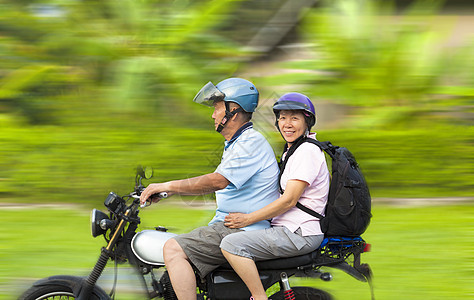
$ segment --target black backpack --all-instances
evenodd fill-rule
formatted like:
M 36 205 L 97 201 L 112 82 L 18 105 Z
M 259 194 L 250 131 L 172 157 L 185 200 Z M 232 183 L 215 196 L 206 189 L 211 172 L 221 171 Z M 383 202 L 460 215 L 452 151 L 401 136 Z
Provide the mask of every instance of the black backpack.
M 320 223 L 322 231 L 328 236 L 359 236 L 366 230 L 370 222 L 371 214 L 371 199 L 368 187 L 364 177 L 353 155 L 348 149 L 343 147 L 333 146 L 329 141 L 321 142 L 311 138 L 302 138 L 291 147 L 285 158 L 280 164 L 280 179 L 289 158 L 302 143 L 307 142 L 313 143 L 328 154 L 332 159 L 332 176 L 327 203 L 324 216 L 312 210 L 297 202 L 296 206 L 304 211 L 321 220 Z M 280 192 L 283 193 L 283 191 L 280 186 Z

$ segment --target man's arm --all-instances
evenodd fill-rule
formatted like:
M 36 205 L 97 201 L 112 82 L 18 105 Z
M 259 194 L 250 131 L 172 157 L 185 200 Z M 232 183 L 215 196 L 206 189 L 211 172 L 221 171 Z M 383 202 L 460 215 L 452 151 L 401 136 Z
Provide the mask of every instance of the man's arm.
M 154 183 L 149 185 L 140 196 L 140 201 L 143 205 L 152 195 L 162 192 L 166 192 L 170 195 L 174 194 L 189 195 L 202 195 L 214 192 L 225 188 L 230 182 L 222 175 L 218 173 L 210 173 L 208 174 L 187 179 L 178 180 L 161 183 Z

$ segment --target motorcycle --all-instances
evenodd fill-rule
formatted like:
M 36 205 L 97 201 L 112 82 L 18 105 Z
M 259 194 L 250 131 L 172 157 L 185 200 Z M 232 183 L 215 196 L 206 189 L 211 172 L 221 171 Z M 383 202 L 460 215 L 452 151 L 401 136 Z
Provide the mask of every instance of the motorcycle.
M 137 272 L 149 299 L 160 298 L 167 300 L 177 299 L 166 269 L 158 280 L 154 271 L 165 267 L 163 256 L 163 247 L 166 241 L 176 235 L 167 231 L 165 227 L 158 227 L 154 230 L 136 231 L 141 220 L 138 216 L 141 207 L 139 197 L 144 188 L 141 180 L 151 178 L 152 174 L 149 169 L 139 167 L 137 171 L 134 191 L 128 195 L 121 197 L 111 191 L 104 202 L 109 214 L 93 209 L 91 215 L 91 233 L 94 238 L 102 234 L 108 244 L 101 249 L 99 259 L 87 277 L 60 275 L 48 277 L 36 282 L 19 297 L 23 300 L 60 299 L 111 299 L 115 297 L 115 285 L 109 294 L 96 284 L 110 258 L 118 264 L 129 262 Z M 325 291 L 311 287 L 291 287 L 289 280 L 290 276 L 317 278 L 329 282 L 333 276 L 328 272 L 323 272 L 320 267 L 328 267 L 340 269 L 358 280 L 369 283 L 373 295 L 371 281 L 372 273 L 368 263 L 361 264 L 361 254 L 369 250 L 370 246 L 360 237 L 326 237 L 318 249 L 311 253 L 295 257 L 282 258 L 257 262 L 261 280 L 266 290 L 278 282 L 280 290 L 269 297 L 274 300 L 285 299 L 332 299 L 331 295 Z M 228 264 L 224 264 L 203 278 L 196 274 L 197 289 L 197 299 L 249 299 L 250 293 L 244 283 Z M 167 193 L 161 193 L 158 197 L 165 198 Z

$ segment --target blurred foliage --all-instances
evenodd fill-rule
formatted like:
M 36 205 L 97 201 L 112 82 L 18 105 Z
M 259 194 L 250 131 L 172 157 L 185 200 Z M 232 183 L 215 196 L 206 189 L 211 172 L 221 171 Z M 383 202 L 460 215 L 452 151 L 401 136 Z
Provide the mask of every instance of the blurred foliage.
M 270 11 L 278 8 L 279 0 L 270 6 L 250 1 L 125 0 L 121 1 L 3 0 L 0 4 L 0 172 L 0 201 L 36 201 L 89 202 L 102 199 L 111 189 L 124 194 L 131 190 L 136 164 L 150 165 L 156 168 L 156 181 L 189 177 L 213 171 L 220 159 L 223 138 L 212 130 L 211 110 L 192 103 L 191 98 L 209 79 L 215 83 L 244 69 L 251 70 L 252 53 L 243 51 L 241 46 L 271 15 Z M 336 102 L 350 108 L 350 114 L 340 121 L 339 130 L 319 131 L 319 137 L 350 148 L 356 155 L 367 176 L 374 196 L 460 196 L 473 194 L 472 100 L 474 83 L 472 50 L 474 46 L 454 49 L 439 47 L 445 36 L 433 31 L 420 20 L 434 15 L 437 7 L 411 6 L 403 16 L 393 17 L 393 1 L 329 1 L 326 5 L 306 11 L 303 26 L 296 28 L 302 43 L 312 46 L 310 59 L 280 63 L 286 68 L 302 70 L 306 72 L 286 72 L 272 76 L 251 78 L 263 92 L 267 92 L 278 86 L 296 85 L 311 96 L 317 106 L 320 100 Z M 271 111 L 266 114 L 262 110 L 254 116 L 273 130 Z M 266 133 L 279 153 L 281 140 L 277 133 Z M 263 109 L 274 99 L 262 99 Z
M 20 198 L 26 201 L 91 201 L 91 197 L 104 194 L 104 189 L 127 185 L 123 192 L 128 192 L 132 185 L 133 171 L 137 164 L 149 164 L 159 168 L 158 175 L 165 174 L 166 179 L 197 175 L 214 170 L 221 156 L 213 152 L 221 147 L 222 138 L 211 130 L 210 110 L 196 106 L 190 101 L 199 88 L 209 80 L 219 80 L 229 76 L 236 70 L 241 53 L 231 41 L 211 33 L 213 27 L 219 25 L 238 1 L 200 1 L 191 4 L 187 1 L 2 1 L 0 13 L 0 95 L 1 151 L 0 192 L 4 199 Z
M 65 123 L 53 118 L 63 114 L 62 99 L 69 94 L 81 100 L 81 105 L 89 102 L 94 106 L 110 106 L 130 111 L 134 109 L 143 113 L 143 106 L 151 109 L 146 111 L 152 114 L 159 110 L 164 117 L 173 112 L 182 111 L 189 118 L 193 118 L 187 101 L 180 99 L 189 99 L 207 79 L 220 78 L 235 71 L 237 64 L 235 60 L 240 54 L 238 48 L 228 40 L 208 33 L 213 26 L 217 26 L 238 1 L 201 1 L 191 5 L 186 1 L 125 1 L 45 1 L 40 4 L 23 5 L 15 1 L 6 1 L 2 6 L 0 24 L 2 75 L 0 79 L 2 110 L 6 112 L 19 111 L 33 124 L 52 124 Z M 86 120 L 91 111 L 87 109 L 82 117 Z
M 401 123 L 409 127 L 414 118 L 442 112 L 453 113 L 460 107 L 470 107 L 468 118 L 472 125 L 472 108 L 474 93 L 473 56 L 474 44 L 454 49 L 443 45 L 450 36 L 451 24 L 445 23 L 441 30 L 436 18 L 443 1 L 414 1 L 403 12 L 398 12 L 394 1 L 377 1 L 369 0 L 357 1 L 338 0 L 326 2 L 318 9 L 314 9 L 306 15 L 300 32 L 312 53 L 312 57 L 281 63 L 283 67 L 300 71 L 278 74 L 267 78 L 264 83 L 276 85 L 283 84 L 297 84 L 316 99 L 331 101 L 353 107 L 354 115 L 359 114 L 362 123 L 350 124 L 364 127 L 368 119 L 385 128 Z M 455 123 L 459 116 L 450 116 Z M 438 29 L 433 28 L 436 23 Z

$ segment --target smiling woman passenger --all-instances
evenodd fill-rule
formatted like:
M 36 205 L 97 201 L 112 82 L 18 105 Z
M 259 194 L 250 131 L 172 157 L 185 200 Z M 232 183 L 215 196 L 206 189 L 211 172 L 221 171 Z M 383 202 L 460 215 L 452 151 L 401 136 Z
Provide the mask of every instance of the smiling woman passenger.
M 248 232 L 239 232 L 226 236 L 221 243 L 221 250 L 228 261 L 250 290 L 253 300 L 267 299 L 254 261 L 301 255 L 314 251 L 320 244 L 324 236 L 317 218 L 295 207 L 298 202 L 323 215 L 328 198 L 330 178 L 324 154 L 319 147 L 311 143 L 302 143 L 287 160 L 284 172 L 280 175 L 281 197 L 264 207 L 249 214 L 231 213 L 225 217 L 225 225 L 230 228 L 241 228 L 262 220 L 272 219 L 270 228 Z M 274 104 L 273 109 L 276 119 L 276 126 L 286 142 L 285 152 L 282 157 L 282 161 L 286 160 L 288 150 L 304 138 L 315 138 L 315 133 L 310 133 L 310 129 L 316 122 L 315 109 L 308 97 L 299 93 L 289 93 L 284 95 Z
M 283 137 L 290 147 L 294 142 L 306 132 L 307 128 L 303 113 L 299 111 L 282 110 L 278 119 L 278 127 Z

